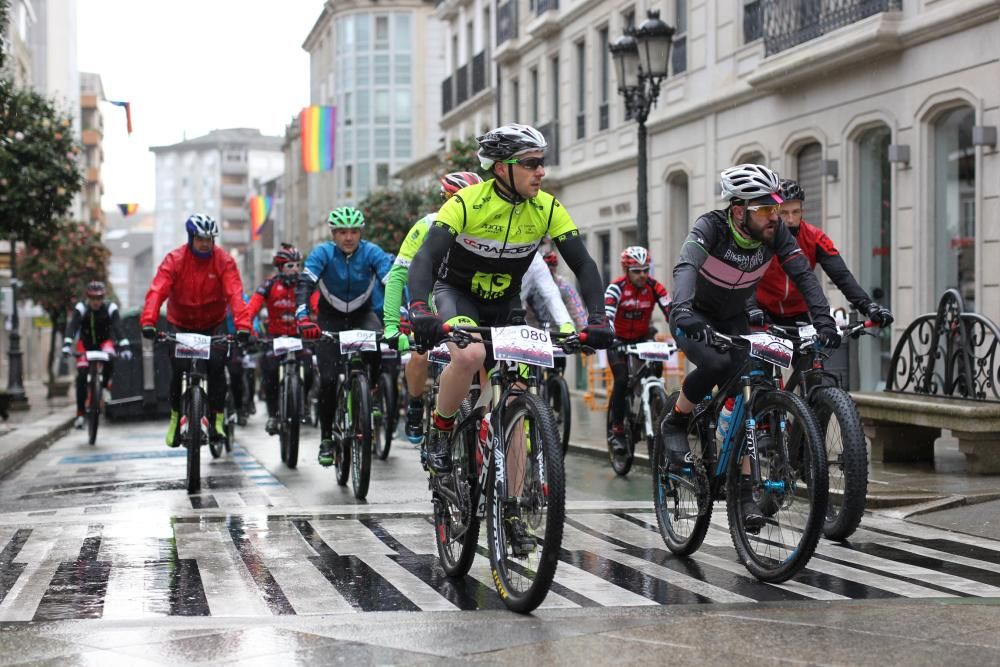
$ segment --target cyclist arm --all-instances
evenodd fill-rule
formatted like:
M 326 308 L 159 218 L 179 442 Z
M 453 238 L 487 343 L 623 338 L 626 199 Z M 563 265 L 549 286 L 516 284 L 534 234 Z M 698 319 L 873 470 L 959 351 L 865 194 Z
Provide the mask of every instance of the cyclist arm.
M 175 279 L 176 269 L 173 254 L 168 254 L 160 265 L 147 293 L 143 310 L 140 320 L 141 326 L 145 327 L 149 326 L 155 327 L 158 321 L 160 309 L 167 298 Z
M 449 226 L 436 222 L 428 231 L 425 241 L 414 257 L 410 267 L 409 278 L 410 299 L 411 303 L 418 301 L 426 302 L 433 289 L 435 274 L 434 267 L 441 265 L 457 233 Z
M 810 266 L 794 237 L 783 224 L 779 224 L 774 239 L 774 249 L 785 272 L 794 282 L 807 303 L 814 324 L 829 327 L 835 326 L 831 316 L 829 304 L 817 278 Z
M 872 302 L 871 298 L 867 293 L 858 283 L 846 264 L 833 242 L 826 234 L 821 232 L 817 242 L 817 260 L 825 272 L 851 304 L 855 308 L 864 313 Z
M 563 302 L 561 294 L 547 266 L 537 252 L 533 258 L 524 279 L 524 290 L 527 294 L 533 290 L 544 301 L 544 306 L 553 322 L 561 327 L 567 324 L 573 327 L 573 322 L 567 309 Z
M 617 282 L 612 282 L 606 289 L 604 294 L 605 314 L 613 330 L 621 295 L 621 289 Z
M 386 279 L 383 307 L 383 319 L 388 336 L 399 330 L 400 310 L 408 274 L 406 266 L 401 264 L 397 262 L 389 272 Z
M 251 331 L 251 322 L 244 298 L 244 292 L 241 278 L 235 262 L 232 258 L 227 258 L 223 275 L 223 286 L 233 317 L 234 326 L 237 332 L 242 331 Z
M 114 303 L 110 303 L 108 306 L 111 333 L 119 348 L 126 348 L 130 346 L 130 342 L 125 336 L 121 324 L 120 312 L 118 306 Z
M 576 230 L 556 238 L 556 246 L 567 265 L 577 277 L 588 314 L 588 320 L 593 316 L 603 317 L 604 311 L 602 280 L 597 266 Z
M 323 250 L 324 246 L 317 246 L 309 255 L 299 275 L 295 293 L 296 301 L 295 315 L 297 320 L 308 319 L 311 302 L 310 298 L 315 290 L 320 277 L 325 269 L 326 263 Z M 318 301 L 315 307 L 318 313 Z
M 656 298 L 656 302 L 666 320 L 669 322 L 669 316 L 671 304 L 671 299 L 669 293 L 663 284 L 654 280 L 653 283 L 653 290 Z
M 258 315 L 260 311 L 265 304 L 272 282 L 269 278 L 256 289 L 246 306 L 249 319 L 254 320 Z M 255 326 L 255 329 L 259 328 Z
M 572 317 L 574 322 L 578 329 L 585 327 L 587 323 L 587 313 L 579 294 L 575 288 L 567 281 L 560 277 L 558 283 L 565 304 Z
M 673 300 L 671 306 L 673 312 L 692 309 L 695 296 L 698 272 L 709 256 L 710 251 L 718 241 L 716 228 L 709 217 L 703 216 L 696 221 L 682 246 L 678 263 L 673 267 Z

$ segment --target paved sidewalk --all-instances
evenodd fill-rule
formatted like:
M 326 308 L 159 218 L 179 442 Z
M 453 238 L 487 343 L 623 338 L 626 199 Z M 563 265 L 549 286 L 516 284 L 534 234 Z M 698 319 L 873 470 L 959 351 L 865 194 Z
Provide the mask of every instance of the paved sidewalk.
M 887 464 L 872 462 L 869 466 L 869 492 L 867 502 L 868 508 L 896 518 L 908 518 L 916 515 L 1000 500 L 1000 477 L 968 475 L 964 456 L 959 452 L 957 440 L 949 436 L 938 439 L 935 448 L 935 460 L 933 464 Z M 570 446 L 572 452 L 607 459 L 605 411 L 591 411 L 578 396 L 573 399 L 573 423 Z M 641 443 L 636 452 L 636 465 L 649 469 L 649 463 L 645 443 Z M 1000 521 L 996 528 L 1000 536 Z
M 29 405 L 28 410 L 11 411 L 8 420 L 0 422 L 0 478 L 7 475 L 18 467 L 70 427 L 76 414 L 72 386 L 67 397 L 46 398 L 47 389 L 43 381 L 28 381 L 24 383 Z

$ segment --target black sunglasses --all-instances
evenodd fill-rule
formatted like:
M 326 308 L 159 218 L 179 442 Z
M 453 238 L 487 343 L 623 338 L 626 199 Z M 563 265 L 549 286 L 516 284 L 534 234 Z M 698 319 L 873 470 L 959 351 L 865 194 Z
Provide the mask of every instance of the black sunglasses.
M 507 164 L 518 164 L 522 167 L 528 170 L 533 171 L 545 165 L 545 161 L 544 157 L 537 157 L 533 158 L 515 159 L 504 160 L 503 162 Z

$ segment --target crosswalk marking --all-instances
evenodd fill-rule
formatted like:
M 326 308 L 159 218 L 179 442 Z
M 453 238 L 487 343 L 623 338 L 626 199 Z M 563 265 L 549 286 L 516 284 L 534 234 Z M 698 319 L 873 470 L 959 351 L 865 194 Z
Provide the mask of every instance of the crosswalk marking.
M 494 586 L 483 527 L 470 574 L 463 580 L 448 580 L 439 568 L 432 524 L 425 515 L 375 515 L 346 518 L 312 518 L 248 512 L 198 521 L 142 521 L 126 516 L 108 523 L 74 524 L 44 523 L 31 528 L 9 525 L 0 529 L 0 579 L 7 593 L 0 602 L 0 621 L 54 620 L 65 618 L 137 618 L 168 615 L 267 616 L 284 613 L 305 614 L 353 613 L 370 610 L 439 610 L 503 608 Z M 765 584 L 754 579 L 736 559 L 723 515 L 715 517 L 702 548 L 689 559 L 676 559 L 661 541 L 652 512 L 641 509 L 589 510 L 568 512 L 556 578 L 542 608 L 577 608 L 581 606 L 629 606 L 705 602 L 728 603 L 808 599 L 827 600 L 874 597 L 1000 597 L 1000 542 L 866 515 L 865 527 L 850 544 L 822 541 L 802 574 L 783 584 Z

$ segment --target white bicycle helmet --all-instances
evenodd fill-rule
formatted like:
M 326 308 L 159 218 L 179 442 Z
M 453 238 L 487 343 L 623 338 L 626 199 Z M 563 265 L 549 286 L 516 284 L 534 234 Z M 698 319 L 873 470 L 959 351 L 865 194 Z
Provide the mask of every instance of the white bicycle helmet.
M 729 201 L 736 199 L 747 201 L 762 197 L 775 195 L 780 192 L 780 179 L 777 173 L 763 165 L 755 164 L 741 164 L 723 170 L 720 175 L 721 195 L 722 199 Z
M 537 150 L 545 151 L 547 147 L 547 142 L 544 136 L 534 127 L 515 123 L 496 128 L 477 138 L 479 146 L 478 156 L 483 170 L 490 170 L 494 163 L 515 157 L 524 153 Z
M 648 250 L 641 246 L 628 246 L 621 254 L 621 265 L 626 268 L 639 267 L 648 267 L 649 263 Z

